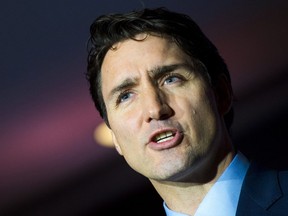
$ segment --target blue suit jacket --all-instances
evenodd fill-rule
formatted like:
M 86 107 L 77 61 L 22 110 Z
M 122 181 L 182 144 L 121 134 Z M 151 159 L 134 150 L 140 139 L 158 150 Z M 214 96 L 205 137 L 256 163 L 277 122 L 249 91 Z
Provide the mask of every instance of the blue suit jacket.
M 264 168 L 252 162 L 244 180 L 240 195 L 237 209 L 236 216 L 288 216 L 288 171 L 284 171 Z

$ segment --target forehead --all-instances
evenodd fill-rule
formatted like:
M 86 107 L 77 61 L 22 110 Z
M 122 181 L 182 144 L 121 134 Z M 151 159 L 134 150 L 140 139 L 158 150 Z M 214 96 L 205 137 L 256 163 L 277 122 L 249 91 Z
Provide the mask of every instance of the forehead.
M 148 72 L 154 68 L 173 64 L 186 63 L 190 59 L 173 41 L 168 38 L 144 34 L 142 35 L 138 35 L 134 41 L 134 39 L 130 39 L 120 42 L 116 44 L 107 52 L 102 64 L 101 70 L 102 84 L 102 91 L 104 98 L 106 93 L 116 85 L 120 83 L 125 79 L 129 78 L 134 79 L 145 76 Z
M 119 42 L 113 45 L 111 49 L 106 53 L 103 64 L 105 60 L 110 59 L 116 56 L 116 59 L 119 55 L 124 54 L 128 54 L 125 52 L 130 52 L 130 53 L 134 52 L 139 53 L 148 55 L 159 54 L 162 52 L 166 53 L 167 50 L 172 49 L 179 49 L 177 45 L 170 39 L 166 37 L 162 37 L 153 35 L 145 34 L 141 34 L 136 36 L 132 39 L 127 39 L 121 42 Z M 130 58 L 133 57 L 137 57 L 135 56 L 130 56 Z
M 103 61 L 102 65 L 101 70 L 103 74 L 110 73 L 116 71 L 118 71 L 122 68 L 133 67 L 131 66 L 146 67 L 153 66 L 153 64 L 162 64 L 166 61 L 174 59 L 182 60 L 187 59 L 188 56 L 170 39 L 166 37 L 162 37 L 153 35 L 144 34 L 140 34 L 135 37 L 135 39 L 128 39 L 118 43 L 114 44 L 110 50 L 106 54 Z

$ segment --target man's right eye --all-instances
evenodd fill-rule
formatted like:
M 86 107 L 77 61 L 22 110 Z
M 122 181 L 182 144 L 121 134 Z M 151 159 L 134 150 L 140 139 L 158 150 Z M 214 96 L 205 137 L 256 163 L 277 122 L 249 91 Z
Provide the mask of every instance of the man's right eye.
M 126 91 L 128 92 L 123 92 L 118 96 L 117 103 L 118 104 L 122 103 L 126 101 L 130 98 L 131 98 L 131 97 L 133 93 L 131 92 Z

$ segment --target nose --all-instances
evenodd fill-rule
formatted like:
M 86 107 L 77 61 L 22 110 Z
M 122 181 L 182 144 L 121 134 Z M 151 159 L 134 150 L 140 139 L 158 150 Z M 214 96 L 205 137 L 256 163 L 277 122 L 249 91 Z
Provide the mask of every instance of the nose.
M 169 106 L 168 101 L 168 96 L 159 89 L 156 87 L 151 87 L 150 85 L 150 87 L 145 93 L 143 97 L 143 104 L 145 119 L 146 122 L 149 122 L 153 120 L 163 120 L 167 119 L 173 115 L 173 109 Z

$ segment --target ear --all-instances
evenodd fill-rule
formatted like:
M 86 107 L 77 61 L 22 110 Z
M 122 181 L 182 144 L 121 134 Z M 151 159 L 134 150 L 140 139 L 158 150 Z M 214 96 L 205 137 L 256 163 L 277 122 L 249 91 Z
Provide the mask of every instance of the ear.
M 233 92 L 231 84 L 228 79 L 224 74 L 220 75 L 220 76 L 215 84 L 214 88 L 216 99 L 217 104 L 219 112 L 223 117 L 226 113 L 228 113 L 232 106 L 233 98 Z
M 123 155 L 120 145 L 119 145 L 117 140 L 113 131 L 111 129 L 112 140 L 117 151 L 120 155 Z

